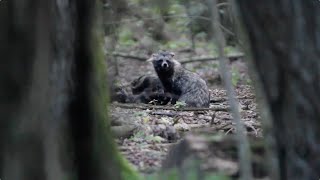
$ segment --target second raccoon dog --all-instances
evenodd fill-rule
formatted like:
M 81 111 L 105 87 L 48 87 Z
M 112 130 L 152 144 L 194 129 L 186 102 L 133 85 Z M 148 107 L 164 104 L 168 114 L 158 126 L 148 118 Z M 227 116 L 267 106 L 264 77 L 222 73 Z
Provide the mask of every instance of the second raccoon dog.
M 156 104 L 164 105 L 168 103 L 170 101 L 170 97 L 169 97 L 164 93 L 164 89 L 161 82 L 157 76 L 153 75 L 143 75 L 133 81 L 132 80 L 131 87 L 132 93 L 136 100 L 135 101 L 137 102 L 148 103 L 152 101 Z
M 146 90 L 147 90 L 150 92 L 164 92 L 163 87 L 161 83 L 161 82 L 157 76 L 153 75 L 143 75 L 135 79 L 131 82 L 131 87 L 132 93 L 136 95 L 141 93 Z
M 144 75 L 135 79 L 131 82 L 129 86 L 124 86 L 120 87 L 114 86 L 111 96 L 111 100 L 113 101 L 117 101 L 123 103 L 146 103 L 146 104 L 150 103 L 158 105 L 164 105 L 171 101 L 170 96 L 164 93 L 164 89 L 160 80 L 156 75 Z
M 205 81 L 197 74 L 190 71 L 182 67 L 178 61 L 174 59 L 174 53 L 165 51 L 160 51 L 152 55 L 147 61 L 152 62 L 155 70 L 158 76 L 161 81 L 166 93 L 172 94 L 172 102 L 180 101 L 185 102 L 188 107 L 209 107 L 210 101 L 210 93 Z

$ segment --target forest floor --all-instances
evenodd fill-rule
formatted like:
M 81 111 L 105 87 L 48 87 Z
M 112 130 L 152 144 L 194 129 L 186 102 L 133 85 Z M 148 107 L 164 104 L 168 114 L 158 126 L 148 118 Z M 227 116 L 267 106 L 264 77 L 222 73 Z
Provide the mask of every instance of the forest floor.
M 186 68 L 199 74 L 207 83 L 211 92 L 211 110 L 185 111 L 180 111 L 178 106 L 163 106 L 163 109 L 150 107 L 148 108 L 144 105 L 126 104 L 126 106 L 116 103 L 112 103 L 110 113 L 113 121 L 121 121 L 133 125 L 132 134 L 120 137 L 116 140 L 123 155 L 142 173 L 151 173 L 159 170 L 171 146 L 177 144 L 182 138 L 191 133 L 205 130 L 213 134 L 235 134 L 235 124 L 232 119 L 232 116 L 228 110 L 228 106 L 226 92 L 221 83 L 221 79 L 218 70 L 218 61 L 208 61 L 206 62 L 196 62 L 185 64 Z M 240 103 L 239 110 L 241 114 L 241 119 L 245 126 L 249 136 L 256 137 L 261 137 L 262 133 L 260 117 L 257 111 L 257 105 L 255 101 L 255 94 L 248 75 L 248 70 L 244 61 L 241 57 L 230 61 L 229 66 L 232 73 L 232 81 L 236 88 L 237 97 Z M 153 69 L 150 63 L 127 58 L 117 58 L 118 62 L 119 72 L 118 80 L 120 84 L 127 84 L 141 75 L 153 73 Z M 238 172 L 239 167 L 236 160 L 220 156 L 218 166 L 223 166 L 222 168 L 232 175 Z M 175 52 L 177 60 L 184 58 L 195 57 L 202 55 L 207 55 L 201 49 L 198 53 L 182 52 Z M 146 54 L 141 54 L 141 51 L 134 55 L 146 56 Z

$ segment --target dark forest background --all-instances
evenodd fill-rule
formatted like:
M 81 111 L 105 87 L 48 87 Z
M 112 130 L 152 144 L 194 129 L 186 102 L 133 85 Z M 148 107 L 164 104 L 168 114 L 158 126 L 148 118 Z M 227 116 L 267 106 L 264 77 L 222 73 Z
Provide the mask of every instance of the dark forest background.
M 0 73 L 0 179 L 31 179 L 229 179 L 320 179 L 319 121 L 320 103 L 319 93 L 320 21 L 320 3 L 316 0 L 248 1 L 214 0 L 210 1 L 168 0 L 123 0 L 111 1 L 27 0 L 22 2 L 15 0 L 1 0 L 0 5 L 0 56 L 2 60 Z M 144 61 L 153 53 L 161 49 L 173 51 L 184 67 L 197 73 L 206 80 L 211 91 L 212 103 L 209 109 L 186 109 L 182 102 L 170 107 L 164 106 L 122 104 L 109 101 L 115 85 L 126 85 L 141 74 L 153 72 L 151 66 Z M 175 142 L 169 142 L 169 133 L 175 136 Z

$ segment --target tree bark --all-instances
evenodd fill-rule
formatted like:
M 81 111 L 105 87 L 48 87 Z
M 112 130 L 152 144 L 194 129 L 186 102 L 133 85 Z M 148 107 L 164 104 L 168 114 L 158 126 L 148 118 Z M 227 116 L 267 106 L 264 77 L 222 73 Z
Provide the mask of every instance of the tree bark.
M 137 178 L 116 150 L 110 131 L 107 115 L 107 101 L 104 59 L 99 38 L 102 39 L 96 18 L 96 1 L 87 0 L 71 1 L 28 0 L 21 2 L 16 0 L 0 1 L 0 18 L 1 22 L 0 35 L 0 56 L 2 60 L 0 68 L 0 179 L 26 180 L 83 179 L 120 179 L 132 175 L 133 180 Z
M 261 1 L 250 0 L 246 1 L 237 1 L 242 17 L 243 22 L 247 30 L 252 49 L 253 57 L 253 66 L 257 69 L 258 77 L 262 83 L 262 88 L 266 96 L 266 101 L 269 106 L 274 126 L 273 131 L 276 141 L 280 172 L 280 179 L 319 179 L 320 175 L 320 85 L 320 8 L 320 1 L 312 0 L 299 0 L 293 1 L 287 0 L 279 1 L 275 0 Z

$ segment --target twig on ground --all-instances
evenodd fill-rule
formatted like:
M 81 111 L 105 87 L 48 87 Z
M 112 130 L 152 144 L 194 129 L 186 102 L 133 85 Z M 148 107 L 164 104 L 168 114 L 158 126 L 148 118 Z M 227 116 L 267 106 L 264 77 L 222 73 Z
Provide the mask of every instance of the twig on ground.
M 210 99 L 210 103 L 219 103 L 227 101 L 227 98 L 223 98 L 222 96 L 222 98 L 218 98 Z
M 130 109 L 144 109 L 142 110 L 151 109 L 159 109 L 166 110 L 183 111 L 229 111 L 229 107 L 225 106 L 219 106 L 208 108 L 195 108 L 191 107 L 181 108 L 177 108 L 170 106 L 162 106 L 154 105 L 136 104 L 130 104 L 118 103 L 116 102 L 112 104 L 118 107 Z
M 161 112 L 157 111 L 155 112 L 150 112 L 151 115 L 159 115 L 171 117 L 181 116 L 181 114 L 174 112 Z
M 228 100 L 227 97 L 223 97 L 219 98 L 214 98 L 210 99 L 210 103 L 219 103 L 224 102 Z M 236 98 L 240 100 L 245 100 L 246 99 L 251 100 L 249 99 L 253 99 L 256 97 L 246 96 L 237 96 Z
M 258 130 L 251 124 L 247 122 L 243 123 L 245 124 L 245 126 L 250 128 L 254 131 L 256 136 L 258 135 Z
M 130 146 L 120 146 L 119 149 L 122 153 L 129 152 L 133 150 L 134 149 L 144 149 L 148 148 L 152 149 L 157 148 L 170 148 L 172 146 L 178 144 L 176 143 L 160 143 L 156 144 L 146 144 L 134 147 Z
M 226 135 L 230 133 L 230 132 L 234 130 L 234 127 L 232 127 L 224 134 Z

